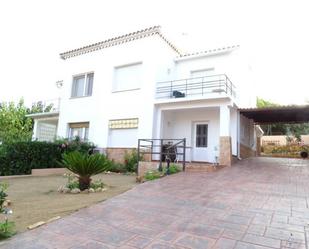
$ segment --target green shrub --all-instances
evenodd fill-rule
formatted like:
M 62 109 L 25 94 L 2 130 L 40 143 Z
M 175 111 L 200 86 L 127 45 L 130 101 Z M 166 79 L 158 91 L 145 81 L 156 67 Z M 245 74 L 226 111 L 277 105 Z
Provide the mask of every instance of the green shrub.
M 170 164 L 169 171 L 170 174 L 174 174 L 180 172 L 181 170 L 178 165 L 174 164 Z M 164 170 L 164 174 L 168 173 L 167 172 L 167 167 L 165 167 Z
M 6 191 L 8 187 L 9 186 L 5 183 L 0 183 L 0 213 L 4 214 L 4 222 L 0 222 L 0 240 L 11 237 L 12 236 L 15 234 L 15 223 L 8 220 L 8 215 L 12 213 L 12 211 L 6 207 L 4 205 L 8 195 L 7 195 Z
M 8 219 L 5 219 L 5 221 L 0 223 L 0 240 L 1 240 L 11 237 L 16 234 L 15 229 L 15 223 L 13 222 L 8 221 Z
M 137 171 L 138 157 L 137 151 L 138 150 L 134 149 L 130 152 L 126 152 L 125 156 L 124 157 L 124 162 L 126 169 L 126 171 L 131 172 L 135 172 Z M 143 155 L 140 155 L 140 161 L 143 161 L 144 159 Z
M 12 175 L 31 174 L 31 169 L 52 168 L 58 167 L 60 166 L 56 163 L 61 160 L 63 153 L 68 152 L 75 151 L 79 151 L 83 153 L 87 153 L 94 148 L 94 144 L 74 140 L 70 142 L 62 140 L 64 141 L 48 142 L 33 141 L 23 142 L 17 142 L 8 144 L 0 145 L 0 175 Z
M 70 189 L 71 190 L 77 188 L 79 188 L 79 183 L 75 175 L 71 173 L 67 174 L 65 174 L 66 179 L 67 177 L 67 182 L 66 187 Z
M 96 180 L 90 183 L 90 187 L 94 189 L 103 188 L 104 188 L 105 184 L 101 181 L 103 180 L 98 179 L 100 180 Z
M 50 168 L 57 167 L 57 160 L 61 159 L 61 150 L 59 149 L 59 145 L 53 143 L 43 142 L 17 142 L 15 143 L 3 145 L 2 153 L 0 161 L 2 166 L 0 170 L 0 175 L 10 175 L 31 174 L 31 169 L 46 168 Z
M 62 164 L 68 169 L 72 172 L 78 175 L 79 184 L 79 188 L 81 191 L 89 188 L 91 181 L 91 176 L 101 173 L 110 169 L 110 162 L 104 155 L 98 154 L 89 155 L 81 152 L 73 151 L 75 152 L 65 153 L 63 156 Z
M 123 173 L 127 172 L 126 166 L 124 164 L 113 162 L 115 161 L 111 161 L 111 165 L 109 171 L 117 173 Z
M 3 213 L 4 211 L 4 202 L 6 201 L 6 197 L 8 196 L 6 192 L 6 191 L 8 187 L 8 185 L 6 183 L 0 182 L 0 213 Z
M 126 152 L 124 158 L 124 162 L 126 170 L 126 171 L 131 172 L 135 172 L 137 167 L 137 162 L 138 162 L 137 158 L 137 154 L 136 150 L 134 150 L 129 153 L 130 152 Z
M 154 180 L 162 177 L 162 173 L 156 170 L 150 170 L 152 171 L 147 171 L 144 177 L 145 180 L 148 181 Z

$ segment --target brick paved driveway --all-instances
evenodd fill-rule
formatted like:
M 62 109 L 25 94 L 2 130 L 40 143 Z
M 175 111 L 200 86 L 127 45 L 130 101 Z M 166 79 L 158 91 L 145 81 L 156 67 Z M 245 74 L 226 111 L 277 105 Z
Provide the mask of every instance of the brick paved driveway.
M 154 248 L 158 249 L 171 248 L 235 248 L 239 249 L 250 248 L 306 248 L 306 234 L 309 218 L 308 198 L 309 194 L 309 161 L 289 159 L 252 158 L 239 163 L 231 168 L 225 168 L 215 173 L 181 173 L 158 180 L 140 185 L 121 195 L 104 202 L 32 231 L 17 235 L 11 240 L 4 244 L 0 248 L 72 248 L 76 249 L 113 248 L 133 249 L 138 248 Z

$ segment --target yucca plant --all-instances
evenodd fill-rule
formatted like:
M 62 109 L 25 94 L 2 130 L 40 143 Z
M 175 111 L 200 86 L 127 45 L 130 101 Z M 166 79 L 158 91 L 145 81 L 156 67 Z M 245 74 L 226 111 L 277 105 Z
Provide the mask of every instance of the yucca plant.
M 62 164 L 69 170 L 77 175 L 78 175 L 79 187 L 81 191 L 89 188 L 91 181 L 91 176 L 101 173 L 110 169 L 110 161 L 104 155 L 100 154 L 94 154 L 90 155 L 75 151 L 74 152 L 66 153 L 63 156 Z

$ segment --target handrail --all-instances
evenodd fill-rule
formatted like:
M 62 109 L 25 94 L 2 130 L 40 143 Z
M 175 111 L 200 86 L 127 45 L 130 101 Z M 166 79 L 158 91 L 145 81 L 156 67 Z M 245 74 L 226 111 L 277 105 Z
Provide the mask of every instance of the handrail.
M 229 78 L 224 74 L 218 74 L 214 75 L 196 77 L 167 81 L 157 82 L 156 93 L 156 99 L 165 98 L 176 98 L 185 97 L 193 95 L 202 95 L 210 93 L 219 93 L 224 92 L 229 95 L 235 97 L 236 95 L 236 88 Z
M 162 171 L 162 166 L 163 156 L 165 156 L 165 159 L 170 159 L 170 155 L 171 153 L 169 150 L 173 148 L 176 148 L 176 151 L 172 154 L 176 156 L 176 160 L 178 155 L 182 156 L 182 159 L 183 171 L 185 170 L 186 152 L 187 147 L 186 146 L 186 138 L 182 138 L 184 139 L 138 139 L 138 145 L 137 152 L 138 162 L 140 161 L 141 155 L 147 154 L 160 156 L 160 159 L 159 170 L 161 169 Z M 180 152 L 177 148 L 182 148 L 182 152 Z M 168 147 L 165 148 L 165 152 L 163 149 L 166 145 L 169 145 Z M 170 146 L 169 143 L 173 143 Z M 149 144 L 144 144 L 147 143 Z M 137 169 L 138 171 L 138 166 Z

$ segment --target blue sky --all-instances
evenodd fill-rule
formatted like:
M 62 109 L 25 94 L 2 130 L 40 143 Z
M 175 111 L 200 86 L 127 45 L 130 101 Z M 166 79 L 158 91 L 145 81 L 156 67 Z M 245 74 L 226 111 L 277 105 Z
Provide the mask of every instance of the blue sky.
M 307 34 L 309 19 L 307 12 L 308 8 L 306 1 L 262 0 L 257 1 L 243 0 L 224 1 L 220 0 L 212 1 L 170 1 L 164 0 L 149 1 L 133 1 L 61 0 L 46 1 L 32 0 L 23 1 L 12 0 L 0 2 L 0 19 L 1 31 L 0 48 L 1 82 L 0 101 L 16 100 L 23 96 L 28 104 L 37 100 L 57 97 L 58 93 L 54 83 L 59 79 L 59 72 L 62 68 L 58 53 L 121 34 L 137 30 L 154 25 L 161 25 L 168 38 L 180 47 L 192 47 L 192 50 L 208 49 L 235 44 L 239 44 L 248 51 L 251 66 L 254 73 L 257 95 L 270 100 L 284 104 L 302 104 L 309 98 L 308 69 L 309 47 L 309 38 Z

